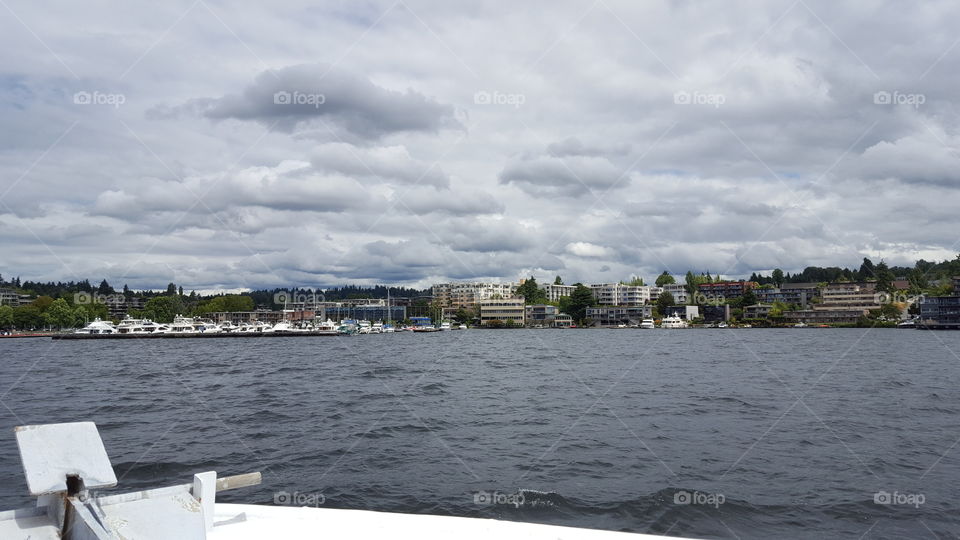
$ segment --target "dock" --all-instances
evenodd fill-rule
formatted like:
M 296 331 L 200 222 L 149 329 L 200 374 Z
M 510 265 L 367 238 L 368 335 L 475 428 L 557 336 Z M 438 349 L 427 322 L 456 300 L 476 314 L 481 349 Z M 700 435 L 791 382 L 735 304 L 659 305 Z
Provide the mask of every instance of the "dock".
M 200 333 L 123 333 L 101 334 L 61 334 L 51 335 L 52 340 L 105 340 L 128 339 L 198 339 L 237 338 L 280 338 L 303 337 L 328 337 L 344 335 L 336 331 L 304 331 L 302 332 L 222 332 Z

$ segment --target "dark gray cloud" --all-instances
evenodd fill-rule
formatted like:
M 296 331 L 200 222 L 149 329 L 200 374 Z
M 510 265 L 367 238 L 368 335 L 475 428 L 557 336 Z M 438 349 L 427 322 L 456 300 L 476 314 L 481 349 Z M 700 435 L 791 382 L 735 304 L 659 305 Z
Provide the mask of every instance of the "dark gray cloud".
M 378 139 L 389 134 L 414 131 L 437 132 L 442 128 L 457 127 L 453 107 L 437 101 L 411 89 L 403 91 L 390 90 L 377 85 L 364 76 L 348 72 L 342 67 L 323 64 L 306 64 L 263 72 L 241 92 L 202 102 L 204 115 L 213 119 L 226 119 L 253 120 L 288 131 L 292 131 L 307 124 L 319 124 L 343 131 L 346 137 L 365 139 Z

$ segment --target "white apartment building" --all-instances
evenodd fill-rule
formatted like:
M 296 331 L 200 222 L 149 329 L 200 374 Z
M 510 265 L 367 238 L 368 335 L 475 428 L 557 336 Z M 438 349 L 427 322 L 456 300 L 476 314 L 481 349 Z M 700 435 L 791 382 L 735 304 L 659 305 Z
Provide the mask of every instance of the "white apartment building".
M 684 305 L 688 303 L 689 297 L 685 284 L 665 284 L 662 288 L 662 292 L 669 292 L 673 297 L 676 305 Z
M 549 302 L 558 302 L 561 297 L 570 296 L 576 287 L 572 285 L 567 285 L 547 284 L 542 286 L 539 288 L 543 289 Z
M 600 305 L 619 306 L 641 306 L 650 303 L 652 290 L 655 287 L 645 286 L 633 286 L 620 283 L 607 283 L 605 284 L 597 284 L 589 286 L 595 298 Z
M 509 298 L 513 296 L 517 288 L 517 284 L 507 283 L 453 282 L 455 283 L 433 284 L 433 295 L 442 308 L 467 309 L 475 309 L 480 301 L 497 298 Z

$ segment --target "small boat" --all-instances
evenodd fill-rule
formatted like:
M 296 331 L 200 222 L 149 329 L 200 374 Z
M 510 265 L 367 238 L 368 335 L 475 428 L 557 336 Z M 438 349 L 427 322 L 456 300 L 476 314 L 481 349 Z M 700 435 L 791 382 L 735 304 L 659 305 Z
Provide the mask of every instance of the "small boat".
M 644 329 L 653 329 L 657 326 L 655 326 L 655 322 L 654 320 L 649 318 L 644 318 L 639 326 L 639 328 Z
M 447 331 L 452 329 L 451 324 L 449 321 L 445 321 L 440 324 L 439 329 L 441 331 Z
M 717 328 L 728 328 L 728 324 L 725 322 L 720 322 L 719 324 L 718 322 Z
M 74 331 L 75 334 L 112 334 L 117 333 L 117 330 L 113 323 L 108 321 L 104 321 L 97 317 L 94 321 L 82 328 Z
M 808 325 L 803 322 L 799 322 L 795 324 L 792 326 L 795 328 L 806 328 Z
M 468 326 L 465 324 L 460 324 L 457 329 L 464 330 L 468 329 Z

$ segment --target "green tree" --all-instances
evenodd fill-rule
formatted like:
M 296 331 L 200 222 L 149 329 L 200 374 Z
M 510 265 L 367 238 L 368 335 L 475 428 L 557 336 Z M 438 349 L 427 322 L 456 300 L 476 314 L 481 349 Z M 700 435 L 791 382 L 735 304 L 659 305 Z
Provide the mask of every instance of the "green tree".
M 526 304 L 535 304 L 544 303 L 546 300 L 546 295 L 544 291 L 540 289 L 534 277 L 531 276 L 530 278 L 526 280 L 517 288 L 516 295 L 523 297 Z
M 880 291 L 889 292 L 893 292 L 894 288 L 892 282 L 895 278 L 893 273 L 885 262 L 881 261 L 874 269 L 874 274 L 877 280 L 876 289 Z
M 203 314 L 214 312 L 233 312 L 252 311 L 255 306 L 253 298 L 245 295 L 222 295 L 213 298 L 206 302 L 200 304 L 196 309 L 196 313 Z
M 9 328 L 14 326 L 14 308 L 8 305 L 0 305 L 0 328 L 5 329 Z
M 758 303 L 758 299 L 756 295 L 752 289 L 747 289 L 745 293 L 742 296 L 742 303 L 741 301 L 742 306 L 747 306 L 754 305 Z
M 627 283 L 627 285 L 634 286 L 643 286 L 644 282 L 642 278 L 638 276 L 634 276 L 631 280 L 631 281 Z
M 675 284 L 676 282 L 675 278 L 666 271 L 658 276 L 655 282 L 656 286 L 661 287 L 667 284 Z
M 42 313 L 46 311 L 53 303 L 54 299 L 50 296 L 42 295 L 30 303 L 35 307 Z
M 563 283 L 561 276 L 557 275 L 555 278 L 554 283 L 556 285 L 562 285 Z
M 662 315 L 666 313 L 668 307 L 675 305 L 675 300 L 672 294 L 668 292 L 662 292 L 659 296 L 657 300 L 656 305 L 658 313 Z
M 577 283 L 569 298 L 566 313 L 570 315 L 575 321 L 582 322 L 586 317 L 586 309 L 595 305 L 595 300 L 592 291 L 581 283 Z
M 74 327 L 76 323 L 76 314 L 73 308 L 62 298 L 53 301 L 43 314 L 44 321 L 49 325 L 60 329 Z
M 772 273 L 772 278 L 776 286 L 779 287 L 784 283 L 784 272 L 779 268 L 775 268 Z
M 19 307 L 14 309 L 14 327 L 21 329 L 32 329 L 42 327 L 45 323 L 39 308 L 31 304 Z
M 161 323 L 171 323 L 176 315 L 182 313 L 182 305 L 178 297 L 174 296 L 157 296 L 147 301 L 144 306 L 143 313 L 146 317 Z

